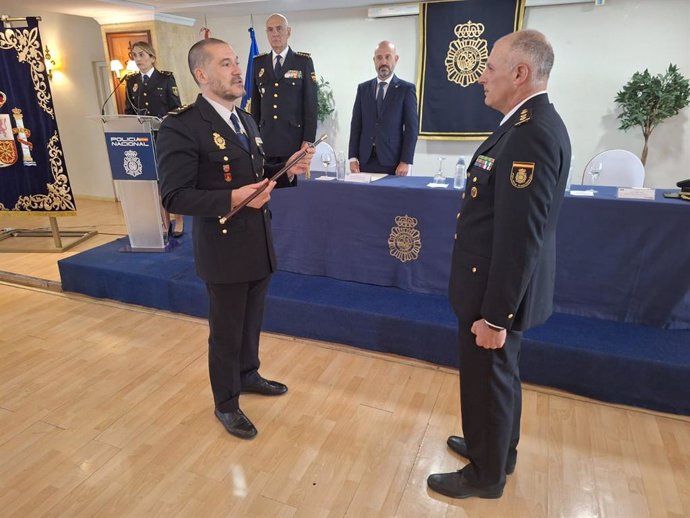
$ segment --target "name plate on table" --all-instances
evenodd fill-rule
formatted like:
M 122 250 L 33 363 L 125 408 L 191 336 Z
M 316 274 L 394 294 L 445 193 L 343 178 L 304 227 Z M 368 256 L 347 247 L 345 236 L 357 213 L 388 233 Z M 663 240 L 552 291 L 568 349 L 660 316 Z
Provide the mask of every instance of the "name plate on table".
M 619 187 L 617 190 L 617 197 L 623 199 L 636 199 L 651 200 L 655 200 L 655 189 L 649 188 L 633 188 Z

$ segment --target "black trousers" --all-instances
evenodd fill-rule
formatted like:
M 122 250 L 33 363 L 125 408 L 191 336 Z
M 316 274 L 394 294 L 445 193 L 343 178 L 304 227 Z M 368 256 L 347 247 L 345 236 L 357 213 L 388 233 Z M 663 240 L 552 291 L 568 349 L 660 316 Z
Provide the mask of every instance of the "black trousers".
M 209 372 L 215 407 L 222 412 L 231 412 L 239 409 L 239 396 L 243 385 L 257 380 L 259 365 L 259 339 L 263 317 L 265 301 L 270 281 L 270 275 L 262 279 L 250 282 L 231 284 L 206 284 L 209 298 L 209 347 L 208 352 Z
M 470 482 L 482 486 L 505 485 L 505 470 L 507 463 L 515 461 L 517 453 L 516 449 L 519 440 L 522 399 L 519 371 L 519 361 L 522 332 L 508 331 L 504 348 L 492 350 L 482 348 L 476 345 L 476 337 L 471 331 L 471 323 L 459 322 L 460 371 L 460 392 L 463 435 L 466 441 L 471 465 L 467 472 Z
M 383 173 L 391 175 L 395 175 L 395 171 L 397 167 L 397 164 L 393 166 L 385 166 L 379 163 L 376 152 L 376 148 L 377 147 L 373 146 L 369 160 L 364 164 L 360 164 L 360 171 L 370 173 Z

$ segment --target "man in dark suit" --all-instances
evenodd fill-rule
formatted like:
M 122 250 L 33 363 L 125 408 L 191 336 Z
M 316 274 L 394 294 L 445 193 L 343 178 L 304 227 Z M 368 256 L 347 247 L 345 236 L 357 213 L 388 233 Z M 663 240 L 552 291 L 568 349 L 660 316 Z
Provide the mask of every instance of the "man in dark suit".
M 394 45 L 387 41 L 382 41 L 375 50 L 373 61 L 377 72 L 377 77 L 358 85 L 357 92 L 352 114 L 349 146 L 350 168 L 351 172 L 368 172 L 393 174 L 401 176 L 407 175 L 413 160 L 418 133 L 418 121 L 416 91 L 414 84 L 400 79 L 393 73 L 399 58 Z
M 571 160 L 571 146 L 566 128 L 547 96 L 546 88 L 553 61 L 553 50 L 542 33 L 527 30 L 513 33 L 498 40 L 493 48 L 479 83 L 483 85 L 486 104 L 506 115 L 498 129 L 479 147 L 470 164 L 466 193 L 458 218 L 449 285 L 449 299 L 459 321 L 460 385 L 463 437 L 451 436 L 448 440 L 449 448 L 470 461 L 461 471 L 430 475 L 427 483 L 432 490 L 456 498 L 473 497 L 500 498 L 508 475 L 515 470 L 521 411 L 521 389 L 518 365 L 522 332 L 544 322 L 552 312 L 555 270 L 555 233 Z
M 255 57 L 253 67 L 253 82 L 251 102 L 251 115 L 259 126 L 268 163 L 282 163 L 297 150 L 302 148 L 315 140 L 317 121 L 317 81 L 312 60 L 309 54 L 301 52 L 294 52 L 288 45 L 291 29 L 286 18 L 280 14 L 273 14 L 266 20 L 266 30 L 272 51 Z
M 259 131 L 250 115 L 235 107 L 234 101 L 244 95 L 242 74 L 235 52 L 226 42 L 212 38 L 199 41 L 189 50 L 189 67 L 202 92 L 194 104 L 183 107 L 166 117 L 159 130 L 157 148 L 162 197 L 165 208 L 173 212 L 193 216 L 193 241 L 197 274 L 206 283 L 209 300 L 209 369 L 216 416 L 230 433 L 245 440 L 254 437 L 258 431 L 238 406 L 240 393 L 250 392 L 268 395 L 279 395 L 288 391 L 284 384 L 264 379 L 259 373 L 259 339 L 265 299 L 271 274 L 277 267 L 272 243 L 270 214 L 266 204 L 276 183 L 267 180 L 280 166 L 265 166 Z M 257 190 L 267 188 L 232 218 L 222 224 L 219 219 Z M 300 174 L 305 172 L 314 149 L 308 149 L 306 156 L 291 171 Z M 294 180 L 284 176 L 279 179 L 278 186 L 290 186 Z
M 173 73 L 168 71 L 160 71 L 155 68 L 156 55 L 152 46 L 145 41 L 133 43 L 131 54 L 140 72 L 127 77 L 126 84 L 125 114 L 148 115 L 162 117 L 168 112 L 181 106 L 179 93 Z

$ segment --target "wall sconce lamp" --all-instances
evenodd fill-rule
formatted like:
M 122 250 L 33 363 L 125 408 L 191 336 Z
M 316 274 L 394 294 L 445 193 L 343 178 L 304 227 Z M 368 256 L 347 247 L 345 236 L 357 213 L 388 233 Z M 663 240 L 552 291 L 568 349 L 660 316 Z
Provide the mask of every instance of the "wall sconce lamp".
M 46 44 L 44 51 L 44 61 L 48 77 L 52 80 L 53 76 L 53 70 L 55 69 L 56 63 L 52 58 L 51 54 L 47 45 Z
M 110 61 L 110 68 L 111 72 L 114 72 L 116 76 L 119 76 L 120 71 L 124 68 L 122 64 L 119 59 L 115 59 Z

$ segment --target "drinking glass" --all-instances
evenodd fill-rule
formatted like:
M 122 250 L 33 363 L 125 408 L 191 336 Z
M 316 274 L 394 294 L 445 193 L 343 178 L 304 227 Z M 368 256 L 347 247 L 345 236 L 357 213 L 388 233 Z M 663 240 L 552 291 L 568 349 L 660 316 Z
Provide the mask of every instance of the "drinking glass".
M 445 161 L 446 157 L 439 157 L 439 168 L 434 178 L 434 183 L 437 184 L 443 184 L 444 182 L 443 167 L 443 162 Z
M 589 171 L 589 175 L 590 175 L 592 180 L 592 184 L 594 187 L 597 183 L 598 178 L 603 168 L 603 163 L 600 161 L 596 161 L 598 162 L 593 163 Z
M 327 177 L 328 175 L 328 168 L 331 163 L 332 163 L 333 159 L 332 154 L 329 152 L 325 152 L 321 154 L 321 161 L 324 167 L 325 172 Z

